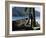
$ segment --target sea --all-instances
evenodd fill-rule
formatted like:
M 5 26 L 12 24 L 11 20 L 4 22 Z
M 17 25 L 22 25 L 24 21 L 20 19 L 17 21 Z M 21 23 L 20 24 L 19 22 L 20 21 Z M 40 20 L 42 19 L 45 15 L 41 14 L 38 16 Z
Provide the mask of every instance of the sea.
M 28 16 L 16 16 L 18 17 L 13 16 L 12 18 L 12 22 L 13 21 L 24 19 L 29 18 Z M 37 21 L 40 25 L 40 17 L 38 16 L 35 17 L 36 23 Z

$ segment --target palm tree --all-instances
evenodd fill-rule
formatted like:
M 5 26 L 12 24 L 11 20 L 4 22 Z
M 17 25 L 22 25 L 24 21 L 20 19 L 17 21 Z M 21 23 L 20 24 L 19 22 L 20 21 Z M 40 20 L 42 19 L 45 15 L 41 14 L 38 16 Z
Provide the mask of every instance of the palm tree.
M 33 16 L 32 23 L 32 27 L 35 27 L 36 26 L 35 15 L 35 8 L 31 9 L 33 10 L 32 13 L 32 18 Z
M 29 8 L 29 19 L 28 24 L 31 18 L 31 28 L 36 26 L 35 17 L 35 8 Z M 25 12 L 26 12 L 28 8 L 25 8 Z

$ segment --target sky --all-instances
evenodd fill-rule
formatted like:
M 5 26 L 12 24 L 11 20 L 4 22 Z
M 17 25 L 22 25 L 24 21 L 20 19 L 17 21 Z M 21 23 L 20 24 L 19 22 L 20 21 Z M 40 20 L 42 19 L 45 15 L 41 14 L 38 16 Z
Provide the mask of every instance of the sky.
M 40 12 L 41 10 L 41 8 L 39 7 L 35 7 L 35 11 L 36 10 Z

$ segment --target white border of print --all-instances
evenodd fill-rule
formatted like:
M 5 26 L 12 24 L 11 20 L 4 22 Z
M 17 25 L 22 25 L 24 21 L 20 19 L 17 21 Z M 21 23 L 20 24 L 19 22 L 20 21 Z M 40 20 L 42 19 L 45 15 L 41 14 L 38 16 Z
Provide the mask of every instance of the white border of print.
M 10 17 L 9 16 L 10 20 L 9 19 L 10 23 L 9 30 L 9 34 L 23 34 L 34 33 L 43 33 L 43 9 L 42 5 L 30 5 L 18 4 L 10 4 L 10 9 L 9 7 L 10 11 L 9 9 Z M 40 7 L 40 30 L 35 30 L 23 31 L 12 31 L 12 7 Z

